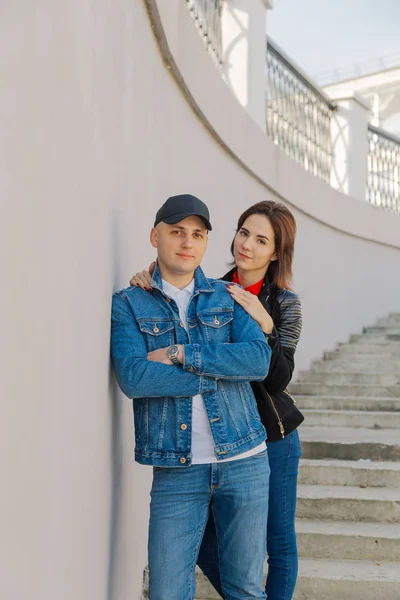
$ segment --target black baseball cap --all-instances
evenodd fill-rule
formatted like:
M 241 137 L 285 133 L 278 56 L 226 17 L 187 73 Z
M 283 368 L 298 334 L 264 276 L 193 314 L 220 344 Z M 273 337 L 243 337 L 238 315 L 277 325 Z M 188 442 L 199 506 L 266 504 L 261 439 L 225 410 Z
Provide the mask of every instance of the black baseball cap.
M 190 194 L 180 194 L 182 195 L 170 196 L 157 212 L 154 224 L 155 227 L 160 222 L 164 222 L 168 224 L 174 224 L 190 216 L 198 216 L 203 220 L 208 230 L 211 231 L 212 229 L 210 222 L 209 211 L 205 203 L 196 197 Z

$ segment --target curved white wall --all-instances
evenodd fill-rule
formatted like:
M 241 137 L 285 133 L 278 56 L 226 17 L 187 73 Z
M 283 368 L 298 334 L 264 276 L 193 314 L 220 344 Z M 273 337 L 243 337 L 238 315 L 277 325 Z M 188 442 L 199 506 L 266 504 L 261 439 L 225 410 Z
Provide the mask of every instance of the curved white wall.
M 251 203 L 271 197 L 286 200 L 297 216 L 296 287 L 303 299 L 305 325 L 297 362 L 303 368 L 338 341 L 400 306 L 398 279 L 400 260 L 399 218 L 340 195 L 302 171 L 264 137 L 220 80 L 181 0 L 97 2 L 93 0 L 58 3 L 51 0 L 5 2 L 0 9 L 0 77 L 3 89 L 0 96 L 2 232 L 2 333 L 0 337 L 2 418 L 0 427 L 2 483 L 1 505 L 0 596 L 11 600 L 137 600 L 140 594 L 142 570 L 146 560 L 147 505 L 151 471 L 132 462 L 132 404 L 117 391 L 109 366 L 109 312 L 112 291 L 125 285 L 131 273 L 155 257 L 147 239 L 155 211 L 169 194 L 190 191 L 210 204 L 214 227 L 204 268 L 213 276 L 224 273 L 237 215 Z M 169 49 L 173 61 L 168 69 L 162 61 Z M 185 94 L 176 80 L 184 79 Z M 145 5 L 153 11 L 151 23 Z

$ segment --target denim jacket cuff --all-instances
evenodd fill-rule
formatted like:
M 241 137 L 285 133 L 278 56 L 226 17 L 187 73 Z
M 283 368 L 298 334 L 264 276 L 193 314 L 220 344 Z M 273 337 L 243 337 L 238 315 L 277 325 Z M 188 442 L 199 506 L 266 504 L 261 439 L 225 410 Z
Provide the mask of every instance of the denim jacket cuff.
M 199 376 L 200 380 L 200 393 L 203 394 L 209 392 L 215 392 L 217 389 L 217 382 L 214 378 L 206 376 Z
M 199 393 L 201 394 L 209 392 L 215 392 L 217 388 L 217 384 L 216 379 L 208 376 L 203 376 L 199 375 L 201 370 L 201 360 L 200 345 L 194 344 L 184 345 L 184 362 L 182 366 L 184 370 L 197 374 L 200 380 L 200 388 Z
M 196 344 L 184 344 L 184 361 L 182 366 L 185 371 L 189 371 L 200 375 L 201 369 L 201 360 L 200 345 Z

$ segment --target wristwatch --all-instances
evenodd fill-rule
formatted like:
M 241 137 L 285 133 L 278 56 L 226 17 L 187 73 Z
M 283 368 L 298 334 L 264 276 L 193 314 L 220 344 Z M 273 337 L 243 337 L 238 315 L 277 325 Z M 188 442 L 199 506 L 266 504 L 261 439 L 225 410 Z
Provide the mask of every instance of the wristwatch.
M 174 365 L 179 365 L 181 364 L 177 358 L 179 353 L 179 347 L 176 345 L 172 345 L 167 348 L 166 353 L 168 357 Z
M 276 331 L 274 326 L 272 330 L 270 333 L 263 332 L 265 337 L 268 342 L 270 340 L 268 339 L 272 339 L 276 338 Z

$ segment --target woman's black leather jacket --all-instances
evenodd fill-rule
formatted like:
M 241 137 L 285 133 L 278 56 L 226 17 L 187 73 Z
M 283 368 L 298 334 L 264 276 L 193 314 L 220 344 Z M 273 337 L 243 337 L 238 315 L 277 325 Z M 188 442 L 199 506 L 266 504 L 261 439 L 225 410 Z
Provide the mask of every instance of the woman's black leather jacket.
M 269 373 L 263 382 L 253 382 L 252 386 L 257 402 L 262 422 L 266 428 L 269 442 L 282 439 L 277 423 L 276 415 L 270 402 L 266 402 L 266 392 L 271 396 L 277 396 L 284 391 L 291 380 L 294 368 L 294 355 L 301 331 L 302 323 L 301 303 L 299 297 L 292 291 L 280 288 L 275 288 L 268 282 L 267 275 L 258 297 L 263 306 L 271 316 L 274 326 L 273 332 L 267 338 L 272 351 Z M 231 282 L 235 269 L 232 269 L 222 279 Z

